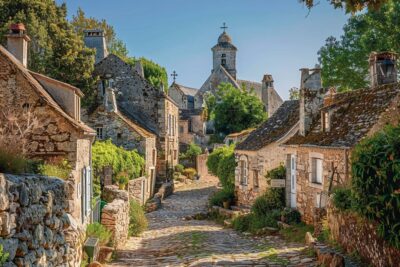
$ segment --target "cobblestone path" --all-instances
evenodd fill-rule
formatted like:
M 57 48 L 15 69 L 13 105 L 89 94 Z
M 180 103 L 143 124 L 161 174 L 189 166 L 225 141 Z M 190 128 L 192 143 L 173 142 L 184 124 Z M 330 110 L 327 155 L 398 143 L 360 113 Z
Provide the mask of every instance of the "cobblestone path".
M 163 205 L 163 209 L 147 214 L 149 221 L 149 229 L 143 233 L 140 237 L 130 238 L 124 250 L 119 250 L 116 254 L 116 259 L 107 266 L 243 266 L 315 266 L 314 259 L 304 254 L 304 245 L 287 243 L 277 236 L 269 236 L 256 238 L 240 234 L 231 229 L 226 229 L 212 221 L 204 220 L 183 220 L 183 218 L 206 210 L 206 205 L 209 194 L 216 189 L 216 177 L 205 177 L 196 183 L 190 184 L 176 190 L 175 194 L 166 199 Z

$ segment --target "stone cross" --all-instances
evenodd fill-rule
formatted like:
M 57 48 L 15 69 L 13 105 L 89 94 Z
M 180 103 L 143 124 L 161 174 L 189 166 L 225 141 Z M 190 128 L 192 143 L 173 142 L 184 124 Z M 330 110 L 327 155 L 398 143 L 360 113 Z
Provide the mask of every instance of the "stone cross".
M 178 75 L 175 70 L 174 70 L 172 74 L 170 75 L 173 77 L 173 81 L 175 84 L 176 78 Z
M 224 22 L 222 27 L 219 28 L 223 29 L 224 32 L 226 32 L 226 29 L 229 27 L 225 25 L 227 24 Z

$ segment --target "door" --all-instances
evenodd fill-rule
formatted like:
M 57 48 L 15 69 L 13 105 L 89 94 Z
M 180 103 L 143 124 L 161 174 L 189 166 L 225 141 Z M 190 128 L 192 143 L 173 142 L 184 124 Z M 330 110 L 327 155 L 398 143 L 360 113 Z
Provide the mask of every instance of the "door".
M 296 157 L 295 155 L 291 155 L 290 172 L 291 179 L 290 194 L 290 204 L 291 208 L 296 208 Z

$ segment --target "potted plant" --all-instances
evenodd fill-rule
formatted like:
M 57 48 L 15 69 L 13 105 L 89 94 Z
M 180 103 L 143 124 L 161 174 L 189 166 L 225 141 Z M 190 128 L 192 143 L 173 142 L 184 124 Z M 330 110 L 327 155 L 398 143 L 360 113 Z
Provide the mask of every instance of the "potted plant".
M 228 209 L 230 208 L 230 203 L 231 203 L 230 199 L 227 199 L 223 200 L 223 208 Z
M 117 177 L 118 185 L 120 190 L 125 190 L 127 183 L 128 185 L 129 180 L 127 176 L 123 174 L 121 174 Z

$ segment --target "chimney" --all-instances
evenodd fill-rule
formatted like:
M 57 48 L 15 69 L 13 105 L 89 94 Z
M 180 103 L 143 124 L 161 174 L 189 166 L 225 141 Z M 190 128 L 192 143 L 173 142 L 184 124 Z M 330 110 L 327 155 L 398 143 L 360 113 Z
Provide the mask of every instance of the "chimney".
M 143 66 L 140 59 L 136 61 L 134 68 L 137 73 L 143 78 L 144 78 L 144 71 Z
M 84 33 L 84 42 L 86 46 L 87 47 L 96 49 L 95 61 L 95 65 L 97 63 L 108 56 L 108 52 L 105 38 L 104 31 L 99 29 L 92 29 L 90 30 L 85 30 Z
M 335 97 L 337 92 L 335 87 L 331 87 L 325 95 L 324 98 L 324 107 L 327 106 L 328 106 L 332 105 L 335 101 Z
M 261 98 L 265 108 L 265 111 L 268 111 L 269 99 L 269 89 L 274 87 L 273 83 L 274 81 L 272 75 L 268 74 L 266 74 L 263 76 L 262 85 Z M 268 115 L 271 116 L 271 114 Z
M 30 39 L 26 33 L 26 30 L 24 24 L 20 23 L 16 24 L 11 24 L 9 28 L 9 33 L 10 34 L 6 35 L 7 39 L 7 45 L 8 51 L 14 55 L 23 65 L 25 67 L 27 67 L 28 59 L 28 43 Z
M 300 135 L 305 136 L 310 131 L 312 124 L 313 120 L 318 116 L 320 108 L 321 108 L 324 102 L 325 89 L 322 88 L 321 74 L 321 70 L 318 65 L 317 67 L 311 70 L 307 68 L 300 69 L 301 73 L 300 96 L 300 120 L 299 131 Z
M 104 104 L 106 111 L 111 112 L 117 112 L 118 110 L 115 94 L 114 89 L 109 87 L 105 89 L 106 90 L 104 98 Z
M 397 58 L 397 54 L 393 52 L 382 52 L 378 53 L 376 52 L 372 52 L 369 58 L 370 73 L 371 81 L 371 87 L 375 87 L 381 85 L 386 84 L 397 83 L 397 68 L 396 64 Z

